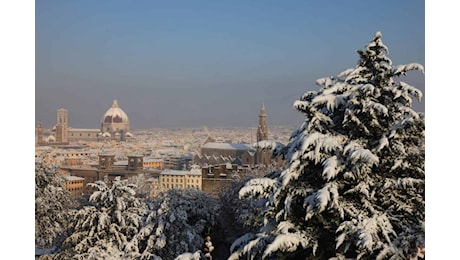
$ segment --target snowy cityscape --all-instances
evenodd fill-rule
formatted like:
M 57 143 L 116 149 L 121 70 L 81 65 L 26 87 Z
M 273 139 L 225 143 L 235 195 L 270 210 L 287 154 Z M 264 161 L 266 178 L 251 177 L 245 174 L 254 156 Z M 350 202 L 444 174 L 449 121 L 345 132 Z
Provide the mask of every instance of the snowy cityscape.
M 421 260 L 436 252 L 426 243 L 425 196 L 425 87 L 424 2 L 412 0 L 397 3 L 349 2 L 271 1 L 231 2 L 211 1 L 189 2 L 161 1 L 119 2 L 121 1 L 36 1 L 35 123 L 35 207 L 34 260 L 100 259 L 155 260 L 295 260 L 299 259 L 314 260 Z
M 381 33 L 377 32 L 365 49 L 358 51 L 361 65 L 344 71 L 337 76 L 317 79 L 319 90 L 306 93 L 292 105 L 307 116 L 305 122 L 296 128 L 268 126 L 265 103 L 260 108 L 257 127 L 242 129 L 235 128 L 155 129 L 133 131 L 130 127 L 130 119 L 116 99 L 102 116 L 100 129 L 78 129 L 69 126 L 68 111 L 63 108 L 57 109 L 56 125 L 46 129 L 40 121 L 36 129 L 36 258 L 41 259 L 200 259 L 342 259 L 350 258 L 383 259 L 423 259 L 425 255 L 424 238 L 424 115 L 411 109 L 413 99 L 420 100 L 423 94 L 419 89 L 395 78 L 414 70 L 424 73 L 423 65 L 415 63 L 394 66 L 386 55 L 388 48 L 383 42 Z

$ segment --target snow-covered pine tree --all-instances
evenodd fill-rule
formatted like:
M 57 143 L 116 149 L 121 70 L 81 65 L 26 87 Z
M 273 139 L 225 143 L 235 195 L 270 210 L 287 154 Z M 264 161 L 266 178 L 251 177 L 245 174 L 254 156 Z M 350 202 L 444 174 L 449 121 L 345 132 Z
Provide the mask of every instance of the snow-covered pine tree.
M 44 163 L 44 158 L 39 156 L 35 161 L 35 246 L 39 248 L 48 248 L 59 247 L 59 243 L 63 241 L 65 238 L 69 222 L 69 209 L 71 205 L 71 200 L 69 192 L 64 188 L 64 179 L 58 174 L 59 168 L 56 164 L 48 165 Z
M 132 248 L 126 248 L 126 244 L 130 241 L 133 236 L 138 233 L 142 223 L 142 217 L 145 213 L 145 205 L 139 199 L 135 197 L 134 184 L 128 184 L 126 180 L 122 180 L 117 176 L 112 182 L 107 179 L 88 184 L 96 189 L 89 198 L 91 206 L 85 206 L 76 213 L 72 224 L 73 232 L 64 242 L 63 247 L 63 251 L 58 257 L 58 259 L 67 259 L 70 257 L 81 259 L 134 259 L 136 256 L 136 250 Z
M 263 215 L 264 225 L 258 234 L 248 233 L 233 242 L 231 249 L 232 254 L 229 259 L 244 259 L 249 256 L 260 259 L 409 259 L 424 249 L 425 196 L 424 145 L 424 116 L 412 110 L 412 98 L 422 99 L 421 91 L 397 78 L 415 69 L 424 73 L 422 65 L 416 63 L 394 66 L 388 56 L 388 48 L 382 43 L 382 34 L 378 31 L 365 49 L 357 51 L 360 57 L 357 67 L 345 71 L 334 77 L 316 80 L 321 89 L 305 93 L 293 106 L 305 115 L 306 121 L 293 133 L 284 153 L 289 167 L 281 171 L 276 171 L 265 177 L 249 181 L 240 191 L 240 196 L 256 196 L 268 199 Z
M 216 200 L 209 195 L 197 189 L 172 189 L 161 193 L 149 203 L 149 212 L 143 227 L 135 237 L 130 242 L 127 247 L 135 248 L 141 256 L 136 259 L 151 259 L 151 257 L 160 257 L 165 260 L 171 260 L 184 253 L 201 251 L 204 242 L 203 237 L 204 233 L 211 227 L 215 225 L 219 210 L 219 206 Z

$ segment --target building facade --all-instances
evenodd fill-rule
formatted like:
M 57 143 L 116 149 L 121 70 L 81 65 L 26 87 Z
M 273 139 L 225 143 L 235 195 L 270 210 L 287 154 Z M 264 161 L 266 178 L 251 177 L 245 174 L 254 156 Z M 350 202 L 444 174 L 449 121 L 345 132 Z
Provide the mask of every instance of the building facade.
M 166 190 L 173 189 L 195 189 L 202 190 L 202 184 L 201 171 L 198 169 L 193 169 L 189 171 L 177 170 L 166 170 L 160 173 L 159 179 L 159 183 L 162 189 Z
M 84 194 L 84 190 L 85 180 L 84 178 L 70 175 L 63 175 L 64 181 L 65 179 L 64 185 L 66 189 L 70 193 L 72 197 L 76 197 L 81 196 Z

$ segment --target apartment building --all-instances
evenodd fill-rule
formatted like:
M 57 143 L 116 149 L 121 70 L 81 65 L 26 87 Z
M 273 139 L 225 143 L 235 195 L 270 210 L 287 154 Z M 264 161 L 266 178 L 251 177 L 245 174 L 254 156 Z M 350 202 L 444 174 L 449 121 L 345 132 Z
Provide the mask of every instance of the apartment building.
M 166 170 L 160 173 L 159 181 L 161 188 L 166 189 L 180 189 L 193 188 L 201 190 L 202 186 L 201 170 L 197 169 L 193 169 L 189 171 L 177 170 Z

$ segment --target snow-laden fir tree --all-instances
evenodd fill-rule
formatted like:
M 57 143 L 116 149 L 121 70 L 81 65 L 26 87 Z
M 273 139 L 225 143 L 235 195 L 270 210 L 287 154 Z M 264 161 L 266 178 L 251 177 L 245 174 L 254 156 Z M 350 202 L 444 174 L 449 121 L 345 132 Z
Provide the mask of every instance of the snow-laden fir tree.
M 285 170 L 272 172 L 265 177 L 251 180 L 239 192 L 240 196 L 254 196 L 268 199 L 263 215 L 263 226 L 258 233 L 248 233 L 235 240 L 231 248 L 231 259 L 413 259 L 424 250 L 425 201 L 424 140 L 424 117 L 412 109 L 412 98 L 421 99 L 422 91 L 398 79 L 409 71 L 416 70 L 424 73 L 422 65 L 414 63 L 394 66 L 388 56 L 388 48 L 382 43 L 382 34 L 378 31 L 364 50 L 358 50 L 359 61 L 355 68 L 346 70 L 337 76 L 316 80 L 320 90 L 305 93 L 293 106 L 305 115 L 305 122 L 292 135 L 289 143 L 284 150 L 284 157 L 288 165 Z
M 117 176 L 112 182 L 107 179 L 87 184 L 97 189 L 91 195 L 89 200 L 92 205 L 83 207 L 75 215 L 72 223 L 73 233 L 64 241 L 62 253 L 58 255 L 57 259 L 135 259 L 136 253 L 131 247 L 126 248 L 132 237 L 137 234 L 141 226 L 146 207 L 135 195 L 135 186 L 132 184 L 128 184 L 126 180 L 122 180 Z
M 59 243 L 66 238 L 65 237 L 69 222 L 69 212 L 71 204 L 71 200 L 69 192 L 64 188 L 64 179 L 58 174 L 59 168 L 56 164 L 47 165 L 44 161 L 44 157 L 38 156 L 35 161 L 35 246 L 39 248 L 55 248 L 59 247 Z
M 161 193 L 148 204 L 149 212 L 141 230 L 134 237 L 126 247 L 131 248 L 139 254 L 139 259 L 152 259 L 152 257 L 160 257 L 165 260 L 173 259 L 184 253 L 201 251 L 204 242 L 203 237 L 206 232 L 215 225 L 219 210 L 219 206 L 216 200 L 206 193 L 196 189 L 172 189 Z
M 238 191 L 244 186 L 247 181 L 251 179 L 247 177 L 239 180 L 234 180 L 230 186 L 223 192 L 219 196 L 221 207 L 221 212 L 219 220 L 220 227 L 225 235 L 224 238 L 229 245 L 237 238 L 245 233 L 257 231 L 262 225 L 258 218 L 258 216 L 264 204 L 265 200 L 263 199 L 257 199 L 249 197 L 239 198 Z M 229 223 L 233 223 L 230 226 Z

